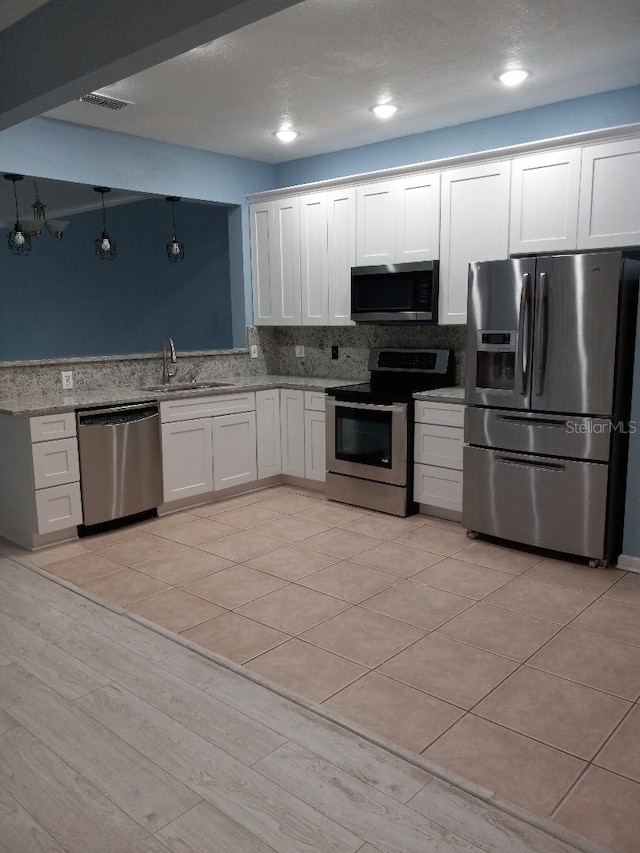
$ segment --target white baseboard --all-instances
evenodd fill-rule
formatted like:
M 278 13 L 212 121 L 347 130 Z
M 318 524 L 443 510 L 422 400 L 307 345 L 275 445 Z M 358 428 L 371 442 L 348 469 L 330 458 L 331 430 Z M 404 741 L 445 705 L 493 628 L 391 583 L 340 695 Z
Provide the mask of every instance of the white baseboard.
M 640 557 L 621 554 L 616 564 L 618 568 L 633 572 L 640 573 Z

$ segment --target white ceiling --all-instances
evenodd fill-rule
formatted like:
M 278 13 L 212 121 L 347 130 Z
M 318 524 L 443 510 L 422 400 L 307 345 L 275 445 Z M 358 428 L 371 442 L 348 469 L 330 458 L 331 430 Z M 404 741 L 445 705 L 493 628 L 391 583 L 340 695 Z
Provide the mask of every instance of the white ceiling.
M 46 4 L 50 0 L 0 0 L 0 30 L 4 30 L 40 7 Z
M 46 114 L 51 117 L 168 142 L 275 163 L 448 126 L 640 83 L 640 2 L 634 0 L 366 0 L 308 0 L 100 91 L 134 103 L 118 112 L 73 101 Z M 514 65 L 529 69 L 533 76 L 518 89 L 507 89 L 493 80 L 495 72 Z M 387 98 L 402 107 L 395 117 L 384 122 L 372 116 L 367 107 Z M 287 120 L 302 136 L 288 147 L 278 142 L 271 133 Z

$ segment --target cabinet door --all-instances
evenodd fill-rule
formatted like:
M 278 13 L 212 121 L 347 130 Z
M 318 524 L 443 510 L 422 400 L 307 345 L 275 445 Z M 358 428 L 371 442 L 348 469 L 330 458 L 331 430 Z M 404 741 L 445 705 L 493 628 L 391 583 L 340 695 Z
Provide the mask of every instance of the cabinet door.
M 273 201 L 273 226 L 270 236 L 270 267 L 272 314 L 275 325 L 301 325 L 300 256 L 300 233 L 299 200 L 297 196 Z
M 429 506 L 437 507 L 457 512 L 462 512 L 463 500 L 463 475 L 462 471 L 421 464 L 415 464 L 414 469 L 414 501 Z
M 280 474 L 282 470 L 281 459 L 280 414 L 280 391 L 275 389 L 256 392 L 257 463 L 257 474 L 260 479 Z
M 439 324 L 466 324 L 469 262 L 507 258 L 508 253 L 509 231 L 509 186 L 510 164 L 507 160 L 453 170 L 442 173 L 442 195 Z
M 512 254 L 538 252 L 575 250 L 577 242 L 578 207 L 581 149 L 577 148 L 517 158 L 512 161 L 510 240 L 508 249 Z
M 624 141 L 588 146 L 583 149 L 582 160 L 578 233 L 578 249 L 588 249 L 631 246 L 640 245 L 640 138 Z
M 32 452 L 35 488 L 37 489 L 79 481 L 79 464 L 77 439 L 74 437 L 32 444 Z
M 325 412 L 306 410 L 304 414 L 305 420 L 305 478 L 324 482 L 326 478 L 326 449 L 325 426 Z
M 212 418 L 213 440 L 213 483 L 214 491 L 257 480 L 256 447 L 256 420 L 255 411 Z
M 364 185 L 357 188 L 357 221 L 356 226 L 357 248 L 357 266 L 363 266 L 395 263 L 396 245 L 396 211 L 397 185 L 395 180 Z
M 356 265 L 356 192 L 354 187 L 347 187 L 342 189 L 331 191 L 326 194 L 327 202 L 327 252 L 328 274 L 328 325 L 356 325 L 350 318 L 351 310 L 351 268 Z
M 462 470 L 463 458 L 464 430 L 461 428 L 419 423 L 415 425 L 414 446 L 414 462 L 435 466 L 459 470 Z
M 304 399 L 302 390 L 288 390 L 282 389 L 280 393 L 280 414 L 282 465 L 282 474 L 301 477 L 305 477 L 304 426 Z
M 212 419 L 205 418 L 179 422 L 162 424 L 163 488 L 164 501 L 168 502 L 211 492 L 213 487 Z
M 418 174 L 405 178 L 397 179 L 397 235 L 395 259 L 396 263 L 439 259 L 440 219 L 440 174 L 430 174 Z
M 327 225 L 327 199 L 324 193 L 313 193 L 300 198 L 300 246 L 301 268 L 300 279 L 302 304 L 302 325 L 328 325 L 328 280 Z
M 79 482 L 66 484 L 37 490 L 35 494 L 37 521 L 37 533 L 42 534 L 51 533 L 73 527 L 82 523 L 82 511 Z
M 271 283 L 271 263 L 270 259 L 273 225 L 273 206 L 271 202 L 251 204 L 250 213 L 251 260 L 253 301 L 253 317 L 255 325 L 266 325 L 275 324 L 276 320 L 274 313 L 274 296 Z

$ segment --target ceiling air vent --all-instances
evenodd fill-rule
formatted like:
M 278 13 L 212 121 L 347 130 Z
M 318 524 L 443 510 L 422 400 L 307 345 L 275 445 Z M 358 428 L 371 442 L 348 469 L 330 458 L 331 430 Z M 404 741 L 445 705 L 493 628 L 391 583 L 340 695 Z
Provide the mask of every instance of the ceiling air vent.
M 112 110 L 119 110 L 131 104 L 131 102 L 124 101 L 119 99 L 92 92 L 78 98 L 79 101 L 100 107 Z

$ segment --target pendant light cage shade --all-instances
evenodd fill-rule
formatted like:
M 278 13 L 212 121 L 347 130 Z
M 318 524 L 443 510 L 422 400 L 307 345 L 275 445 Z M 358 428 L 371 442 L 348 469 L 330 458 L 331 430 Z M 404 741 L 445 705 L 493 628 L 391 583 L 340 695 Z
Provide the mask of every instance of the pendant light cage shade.
M 100 194 L 102 199 L 102 210 L 103 228 L 100 236 L 95 241 L 95 254 L 102 260 L 113 260 L 117 255 L 117 249 L 115 241 L 109 234 L 106 228 L 106 217 L 104 199 L 104 195 L 110 191 L 110 188 L 104 187 L 94 187 L 94 191 Z
M 173 230 L 173 235 L 166 247 L 167 257 L 170 263 L 180 263 L 184 260 L 185 252 L 184 243 L 177 238 L 176 233 L 175 210 L 175 203 L 180 201 L 180 197 L 170 196 L 165 199 L 171 203 Z
M 13 183 L 13 187 L 16 218 L 13 229 L 8 233 L 7 238 L 8 246 L 12 253 L 17 256 L 25 256 L 30 253 L 32 246 L 32 241 L 31 236 L 21 223 L 19 214 L 16 185 L 17 182 L 23 179 L 23 175 L 11 174 L 5 174 L 4 177 Z

